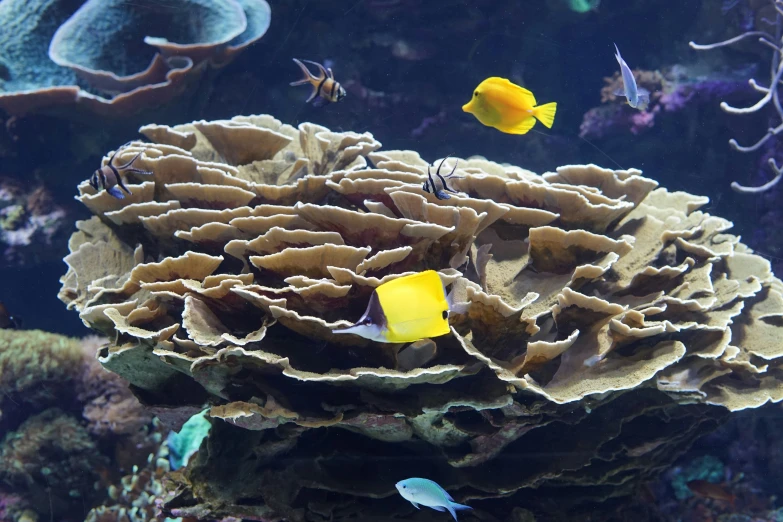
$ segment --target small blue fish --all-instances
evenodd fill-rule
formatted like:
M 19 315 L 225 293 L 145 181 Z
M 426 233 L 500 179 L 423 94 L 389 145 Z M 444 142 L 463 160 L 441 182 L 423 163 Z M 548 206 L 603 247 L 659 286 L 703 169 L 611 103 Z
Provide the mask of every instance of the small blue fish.
M 620 54 L 619 50 L 615 43 L 616 54 L 615 56 L 620 66 L 623 82 L 623 89 L 618 89 L 613 93 L 617 96 L 625 96 L 629 105 L 640 110 L 644 110 L 649 102 L 649 92 L 645 89 L 637 87 L 636 81 L 631 70 Z
M 456 522 L 457 521 L 456 510 L 468 510 L 473 508 L 466 505 L 456 503 L 450 495 L 440 486 L 436 482 L 422 478 L 409 478 L 396 483 L 396 487 L 402 497 L 410 502 L 419 510 L 419 504 L 429 507 L 437 511 L 449 511 Z

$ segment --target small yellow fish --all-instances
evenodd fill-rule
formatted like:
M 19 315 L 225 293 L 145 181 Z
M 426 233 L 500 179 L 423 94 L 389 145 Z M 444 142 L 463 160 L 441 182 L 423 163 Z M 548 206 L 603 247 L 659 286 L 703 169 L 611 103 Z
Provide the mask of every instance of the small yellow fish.
M 553 102 L 538 106 L 532 92 L 511 82 L 506 78 L 490 77 L 479 84 L 474 91 L 472 99 L 462 107 L 463 111 L 473 114 L 484 125 L 496 128 L 502 132 L 512 134 L 526 134 L 534 125 L 537 118 L 540 122 L 550 129 L 554 120 L 557 104 Z
M 450 332 L 448 317 L 450 306 L 443 284 L 437 272 L 430 270 L 400 277 L 380 285 L 373 291 L 367 309 L 360 319 L 351 327 L 333 330 L 334 333 L 351 333 L 377 342 L 398 343 L 414 342 L 423 339 L 444 335 Z

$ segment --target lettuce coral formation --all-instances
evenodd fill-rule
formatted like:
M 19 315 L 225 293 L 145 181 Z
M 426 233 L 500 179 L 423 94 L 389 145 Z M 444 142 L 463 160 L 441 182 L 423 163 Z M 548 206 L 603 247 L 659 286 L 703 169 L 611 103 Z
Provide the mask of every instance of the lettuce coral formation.
M 411 508 L 393 502 L 395 481 L 410 476 L 428 476 L 456 493 L 457 500 L 513 498 L 511 505 L 540 502 L 545 489 L 569 493 L 561 508 L 583 500 L 616 497 L 685 450 L 697 434 L 713 428 L 725 410 L 740 410 L 783 399 L 781 327 L 783 287 L 766 262 L 727 232 L 732 223 L 698 210 L 708 198 L 663 189 L 637 171 L 570 165 L 542 175 L 479 158 L 459 159 L 453 187 L 463 193 L 443 201 L 422 190 L 428 164 L 414 151 L 383 151 L 371 134 L 340 133 L 306 122 L 294 128 L 265 115 L 175 126 L 148 125 L 140 130 L 152 143 L 136 142 L 118 154 L 123 162 L 140 152 L 138 167 L 155 172 L 153 180 L 129 179 L 132 195 L 121 201 L 81 183 L 79 199 L 95 216 L 76 225 L 59 296 L 89 326 L 117 341 L 99 352 L 101 364 L 127 379 L 148 404 L 172 413 L 208 402 L 214 423 L 207 446 L 179 477 L 178 495 L 163 504 L 172 516 L 238 516 L 296 520 L 405 512 Z M 452 334 L 409 346 L 385 345 L 331 332 L 359 318 L 374 287 L 398 275 L 426 269 L 436 269 L 468 311 L 451 316 Z M 476 506 L 506 518 L 510 503 L 487 501 Z M 273 463 L 282 454 L 296 466 L 280 468 Z M 563 458 L 538 457 L 542 445 Z M 378 454 L 394 454 L 393 462 L 375 460 Z

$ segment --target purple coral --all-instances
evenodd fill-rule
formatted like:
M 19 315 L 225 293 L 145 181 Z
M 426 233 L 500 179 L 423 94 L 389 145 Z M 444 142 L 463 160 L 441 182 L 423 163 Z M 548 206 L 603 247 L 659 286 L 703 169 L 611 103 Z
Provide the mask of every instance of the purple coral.
M 584 138 L 597 139 L 604 138 L 610 135 L 621 132 L 630 132 L 636 136 L 654 126 L 656 114 L 660 111 L 658 106 L 645 111 L 638 111 L 619 104 L 609 104 L 590 109 L 584 116 L 579 135 Z
M 731 75 L 724 76 L 716 74 L 707 79 L 702 79 L 698 72 L 680 65 L 674 65 L 662 74 L 665 81 L 660 92 L 654 92 L 650 106 L 644 111 L 638 111 L 619 103 L 608 103 L 591 109 L 584 115 L 580 130 L 580 136 L 584 138 L 599 139 L 615 134 L 630 132 L 635 135 L 639 135 L 654 127 L 656 120 L 663 113 L 671 113 L 680 112 L 705 103 L 710 103 L 717 99 L 745 99 L 753 91 L 748 85 Z

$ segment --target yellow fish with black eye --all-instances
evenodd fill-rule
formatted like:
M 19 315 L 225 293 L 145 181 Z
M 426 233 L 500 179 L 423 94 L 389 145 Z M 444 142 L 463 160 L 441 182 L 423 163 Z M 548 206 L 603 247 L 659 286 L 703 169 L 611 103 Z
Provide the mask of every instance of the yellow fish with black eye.
M 380 285 L 373 292 L 366 310 L 360 319 L 351 327 L 333 330 L 333 333 L 354 334 L 373 341 L 391 343 L 406 343 L 444 335 L 450 332 L 448 317 L 450 306 L 444 286 L 437 272 L 430 270 L 396 278 Z
M 548 128 L 552 128 L 557 104 L 553 102 L 538 106 L 535 98 L 532 92 L 511 82 L 507 78 L 491 77 L 480 83 L 474 91 L 472 99 L 462 107 L 463 111 L 473 114 L 484 125 L 496 128 L 502 132 L 512 134 L 525 134 L 533 127 L 537 119 Z

